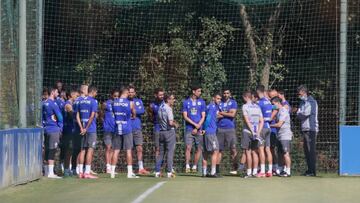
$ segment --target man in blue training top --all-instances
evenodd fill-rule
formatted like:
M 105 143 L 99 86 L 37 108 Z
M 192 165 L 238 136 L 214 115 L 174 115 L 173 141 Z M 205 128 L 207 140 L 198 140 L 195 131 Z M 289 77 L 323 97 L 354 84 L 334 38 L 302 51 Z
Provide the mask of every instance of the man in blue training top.
M 79 127 L 76 116 L 79 110 L 79 102 L 85 98 L 88 94 L 88 85 L 84 84 L 80 86 L 80 90 L 79 91 L 80 95 L 74 102 L 73 106 L 73 110 L 75 117 L 75 124 L 73 142 L 73 150 L 72 157 L 74 157 L 72 160 L 72 164 L 73 174 L 78 175 L 80 174 L 80 158 L 81 144 L 83 139 L 83 135 L 81 135 L 80 127 Z M 76 168 L 75 165 L 75 160 L 76 162 Z M 83 169 L 83 164 L 81 166 Z M 74 169 L 75 166 L 75 171 Z
M 190 166 L 191 152 L 193 143 L 195 143 L 196 151 L 192 168 L 192 172 L 197 172 L 197 164 L 200 158 L 202 151 L 202 145 L 203 139 L 201 133 L 202 125 L 205 120 L 206 110 L 206 105 L 204 100 L 200 98 L 201 94 L 201 87 L 197 86 L 192 86 L 192 95 L 187 99 L 183 101 L 183 105 L 182 110 L 183 117 L 186 123 L 185 135 L 184 139 L 186 146 L 185 158 L 186 160 L 186 173 L 190 173 Z
M 98 103 L 95 98 L 97 94 L 97 88 L 93 86 L 89 88 L 89 95 L 80 100 L 78 105 L 78 109 L 76 117 L 80 130 L 80 135 L 82 135 L 81 144 L 81 151 L 79 157 L 79 178 L 92 179 L 99 178 L 91 174 L 91 165 L 93 157 L 94 150 L 96 147 L 97 133 L 96 135 L 97 130 L 96 123 L 96 115 L 98 111 Z M 83 165 L 85 162 L 85 171 L 83 174 Z
M 143 135 L 141 129 L 142 131 L 141 117 L 145 112 L 143 101 L 139 98 L 136 97 L 136 93 L 135 86 L 131 84 L 128 86 L 129 92 L 129 100 L 133 102 L 136 113 L 136 117 L 135 118 L 131 120 L 132 130 L 134 145 L 136 148 L 138 163 L 139 169 L 138 174 L 143 175 L 147 175 L 151 173 L 145 169 L 144 170 L 143 157 Z
M 216 134 L 217 128 L 217 118 L 219 110 L 219 105 L 221 101 L 221 94 L 216 92 L 213 96 L 212 100 L 209 104 L 206 109 L 206 117 L 203 129 L 204 138 L 203 165 L 203 176 L 210 177 L 222 177 L 218 174 L 216 174 L 216 167 L 219 150 L 219 145 Z M 207 160 L 210 153 L 211 155 L 211 170 L 210 174 L 207 174 Z
M 155 99 L 150 105 L 147 111 L 148 114 L 152 121 L 154 126 L 153 133 L 153 139 L 155 146 L 155 157 L 157 157 L 158 156 L 160 151 L 159 144 L 159 140 L 160 126 L 158 120 L 158 111 L 160 106 L 163 102 L 164 94 L 164 89 L 162 88 L 156 88 L 154 91 L 154 95 Z
M 99 116 L 102 121 L 103 125 L 104 136 L 103 139 L 106 149 L 105 148 L 106 169 L 106 173 L 110 174 L 111 172 L 111 160 L 113 151 L 112 148 L 112 142 L 113 136 L 115 132 L 115 118 L 113 112 L 112 106 L 114 99 L 120 98 L 119 97 L 119 91 L 115 89 L 111 91 L 109 99 L 102 104 L 101 109 L 101 116 Z
M 259 99 L 258 104 L 260 107 L 263 115 L 264 121 L 264 126 L 261 135 L 262 137 L 265 141 L 265 150 L 266 156 L 268 163 L 268 170 L 265 175 L 265 157 L 261 156 L 260 157 L 260 163 L 261 171 L 259 175 L 260 176 L 272 177 L 272 166 L 273 162 L 271 150 L 271 142 L 270 144 L 271 138 L 271 131 L 270 127 L 271 117 L 273 106 L 268 98 L 265 97 L 265 88 L 263 85 L 259 85 L 256 89 L 257 95 Z
M 71 172 L 70 163 L 72 154 L 73 146 L 73 141 L 75 130 L 76 119 L 76 115 L 73 110 L 73 105 L 75 101 L 79 95 L 78 91 L 75 89 L 71 89 L 69 93 L 68 94 L 68 99 L 65 103 L 64 110 L 65 111 L 64 116 L 64 120 L 63 135 L 61 139 L 62 145 L 64 147 L 64 151 L 63 153 L 65 154 L 64 161 L 64 177 L 72 176 L 74 174 Z M 72 162 L 75 164 L 74 167 L 76 167 L 76 163 L 77 162 Z M 72 158 L 76 160 L 77 157 Z
M 48 98 L 43 103 L 42 108 L 43 120 L 45 135 L 45 161 L 47 162 L 47 166 L 45 168 L 45 175 L 49 178 L 61 178 L 54 174 L 54 162 L 56 150 L 58 146 L 60 137 L 63 127 L 63 117 L 58 106 L 55 102 L 55 99 L 58 95 L 58 91 L 55 87 L 49 89 L 50 94 Z
M 128 169 L 127 178 L 140 178 L 133 173 L 132 164 L 132 157 L 133 139 L 131 123 L 131 119 L 134 119 L 136 116 L 136 111 L 133 103 L 128 99 L 129 91 L 127 87 L 123 87 L 120 91 L 120 98 L 114 100 L 112 107 L 114 113 L 115 119 L 115 124 L 116 133 L 112 141 L 112 146 L 114 150 L 111 163 L 111 178 L 115 178 L 115 172 L 116 166 L 118 159 L 118 157 L 120 150 L 126 150 L 127 171 Z
M 230 148 L 231 152 L 231 157 L 233 165 L 233 171 L 231 171 L 232 175 L 236 173 L 238 164 L 236 159 L 237 155 L 237 138 L 235 128 L 235 120 L 238 106 L 236 101 L 231 98 L 231 91 L 226 87 L 223 91 L 223 96 L 222 101 L 219 106 L 219 110 L 217 128 L 218 126 L 217 136 L 219 144 L 219 152 L 218 163 L 216 167 L 217 173 L 220 173 L 220 165 L 223 151 L 227 148 Z

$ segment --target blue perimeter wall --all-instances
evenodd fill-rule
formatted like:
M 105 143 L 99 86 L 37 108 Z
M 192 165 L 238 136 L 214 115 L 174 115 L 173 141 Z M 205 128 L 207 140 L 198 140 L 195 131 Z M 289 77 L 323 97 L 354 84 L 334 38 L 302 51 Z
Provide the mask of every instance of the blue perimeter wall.
M 32 129 L 20 129 L 0 130 L 0 189 L 6 187 L 13 185 L 21 184 L 41 178 L 42 172 L 42 153 L 43 133 L 43 129 L 39 128 L 34 128 Z
M 340 126 L 340 175 L 360 175 L 360 155 L 359 157 L 360 149 L 360 126 Z

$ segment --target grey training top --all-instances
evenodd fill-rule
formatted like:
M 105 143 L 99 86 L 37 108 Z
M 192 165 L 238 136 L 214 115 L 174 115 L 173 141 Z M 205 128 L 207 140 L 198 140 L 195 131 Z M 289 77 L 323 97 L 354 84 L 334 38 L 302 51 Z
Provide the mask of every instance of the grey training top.
M 170 122 L 168 121 L 174 120 L 173 112 L 171 107 L 167 104 L 164 101 L 159 108 L 158 115 L 158 122 L 160 126 L 160 130 L 164 131 L 172 129 L 174 129 L 174 127 L 169 124 Z
M 253 129 L 250 129 L 253 130 L 254 132 L 258 132 L 259 122 L 260 124 L 260 118 L 263 118 L 262 112 L 260 107 L 257 104 L 250 102 L 248 103 L 247 103 L 242 106 L 243 115 L 248 117 L 251 123 Z M 244 121 L 244 129 L 246 129 L 250 130 L 247 125 Z
M 305 100 L 301 102 L 299 109 L 297 112 L 297 116 L 298 118 L 301 122 L 301 130 L 304 131 L 313 131 L 318 132 L 319 130 L 318 117 L 318 106 L 317 102 L 312 96 L 308 96 Z
M 282 121 L 284 122 L 282 126 L 278 129 L 278 133 L 277 136 L 279 140 L 292 140 L 293 133 L 292 133 L 291 129 L 290 116 L 288 111 L 285 107 L 281 107 L 283 108 L 280 108 L 278 113 L 277 114 L 277 122 Z

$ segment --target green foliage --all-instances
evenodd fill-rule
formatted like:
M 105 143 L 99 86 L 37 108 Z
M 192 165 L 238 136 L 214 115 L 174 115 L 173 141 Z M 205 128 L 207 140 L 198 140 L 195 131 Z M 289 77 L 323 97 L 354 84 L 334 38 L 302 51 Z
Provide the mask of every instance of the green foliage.
M 84 79 L 83 83 L 86 84 L 91 84 L 93 80 L 93 76 L 95 71 L 100 67 L 102 61 L 101 56 L 97 54 L 93 54 L 87 59 L 82 60 L 80 63 L 75 66 L 75 72 L 78 72 L 84 75 Z
M 199 77 L 203 88 L 203 97 L 209 101 L 213 92 L 220 91 L 223 85 L 227 81 L 224 67 L 221 62 L 222 56 L 222 50 L 228 41 L 232 41 L 234 39 L 232 33 L 236 30 L 230 24 L 217 20 L 213 17 L 214 18 L 200 18 L 202 25 L 202 30 L 199 35 L 199 40 L 195 42 L 196 49 L 198 50 L 198 60 L 200 64 L 200 73 Z

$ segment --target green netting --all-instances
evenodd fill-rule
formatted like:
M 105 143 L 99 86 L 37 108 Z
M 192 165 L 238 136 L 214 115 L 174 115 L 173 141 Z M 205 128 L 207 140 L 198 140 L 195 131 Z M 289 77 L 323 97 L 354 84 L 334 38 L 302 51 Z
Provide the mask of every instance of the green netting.
M 45 29 L 44 86 L 53 85 L 56 80 L 62 80 L 66 86 L 78 85 L 85 81 L 90 82 L 99 88 L 99 101 L 105 101 L 111 88 L 132 82 L 137 86 L 139 95 L 147 106 L 153 98 L 152 92 L 155 87 L 162 86 L 169 90 L 174 90 L 179 101 L 187 96 L 190 84 L 199 83 L 204 87 L 204 98 L 208 99 L 210 93 L 225 86 L 230 87 L 236 100 L 241 105 L 241 94 L 243 90 L 253 87 L 258 83 L 262 83 L 272 88 L 280 88 L 285 90 L 288 99 L 293 107 L 299 104 L 296 93 L 296 86 L 306 83 L 319 103 L 320 132 L 318 137 L 319 167 L 323 170 L 337 170 L 338 166 L 338 83 L 337 79 L 339 30 L 339 11 L 337 2 L 312 0 L 288 1 L 259 0 L 255 1 L 186 0 L 178 1 L 100 1 L 91 1 L 75 0 L 66 2 L 46 1 L 45 10 Z M 359 5 L 357 1 L 349 0 L 351 19 L 349 56 L 351 60 L 353 77 L 358 74 L 358 61 Z M 293 116 L 293 128 L 295 135 L 293 150 L 295 169 L 301 171 L 304 167 L 301 138 L 299 131 L 299 123 Z M 146 162 L 154 163 L 151 140 L 152 126 L 147 114 L 143 118 L 143 131 L 147 145 L 145 155 Z M 358 119 L 354 105 L 358 102 L 358 79 L 354 79 L 352 85 L 352 114 L 354 120 Z M 183 147 L 180 146 L 176 163 L 179 169 L 183 169 Z M 240 138 L 241 132 L 241 117 L 239 112 L 237 133 Z M 181 104 L 176 105 L 176 120 L 181 121 L 179 109 Z M 179 130 L 178 135 L 179 147 L 182 142 L 183 131 Z M 101 126 L 98 132 L 100 136 L 102 132 Z M 98 156 L 103 157 L 101 149 Z

